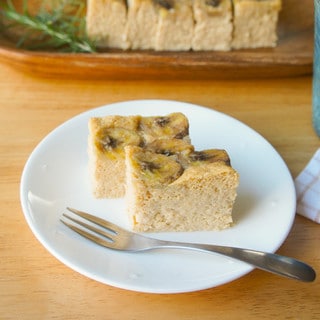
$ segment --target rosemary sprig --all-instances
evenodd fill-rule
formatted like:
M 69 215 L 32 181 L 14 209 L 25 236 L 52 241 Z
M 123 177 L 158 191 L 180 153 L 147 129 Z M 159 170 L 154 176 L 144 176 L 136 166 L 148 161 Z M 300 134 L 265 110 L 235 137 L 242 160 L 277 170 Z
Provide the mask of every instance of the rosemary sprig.
M 79 52 L 90 53 L 96 51 L 94 43 L 88 39 L 85 30 L 85 18 L 83 17 L 84 5 L 84 1 L 78 0 L 55 0 L 50 10 L 45 8 L 45 0 L 37 13 L 33 16 L 29 11 L 27 5 L 27 0 L 23 1 L 23 8 L 21 12 L 16 9 L 11 0 L 7 0 L 7 5 L 0 12 L 5 19 L 4 29 L 9 29 L 17 27 L 23 27 L 23 33 L 16 43 L 17 47 L 33 50 L 46 49 L 51 49 L 66 52 Z

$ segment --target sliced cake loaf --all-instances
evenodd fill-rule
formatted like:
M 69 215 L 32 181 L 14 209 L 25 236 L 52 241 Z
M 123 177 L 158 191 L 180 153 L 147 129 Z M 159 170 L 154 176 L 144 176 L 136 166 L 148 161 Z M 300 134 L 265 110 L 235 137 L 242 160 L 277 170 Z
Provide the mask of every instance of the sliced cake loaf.
M 192 44 L 192 48 L 194 51 L 203 50 L 216 50 L 227 51 L 231 49 L 233 25 L 232 20 L 232 4 L 231 0 L 193 0 L 193 9 L 195 24 Z
M 214 50 L 227 51 L 232 49 L 270 47 L 277 46 L 277 27 L 279 12 L 281 10 L 282 0 L 87 0 L 87 31 L 89 38 L 96 42 L 98 47 L 103 47 L 139 50 L 150 49 L 160 51 L 187 51 L 191 49 L 195 51 L 208 50 Z
M 129 217 L 134 231 L 141 232 L 180 231 L 213 230 L 222 230 L 232 225 L 232 211 L 239 179 L 238 173 L 230 165 L 230 161 L 227 153 L 222 150 L 207 150 L 200 152 L 189 151 L 178 155 L 169 155 L 160 154 L 135 146 L 126 146 L 125 150 L 126 156 L 126 183 L 127 187 L 126 196 L 126 204 Z
M 167 50 L 172 51 L 177 51 L 181 50 L 186 51 L 191 49 L 194 25 L 192 5 L 192 0 L 153 0 L 157 7 L 158 17 L 158 22 L 154 50 L 163 51 Z
M 117 115 L 102 117 L 94 117 L 89 120 L 89 131 L 88 146 L 89 166 L 90 176 L 92 177 L 93 193 L 96 198 L 108 198 L 123 197 L 125 193 L 125 156 L 124 147 L 128 145 L 139 146 L 153 150 L 153 151 L 168 154 L 167 146 L 174 144 L 177 149 L 177 151 L 190 148 L 189 129 L 189 124 L 187 118 L 181 113 L 174 113 L 164 116 L 152 116 L 148 117 L 136 116 L 121 116 Z M 173 140 L 165 145 L 161 140 Z M 179 140 L 176 144 L 174 140 Z
M 126 49 L 129 47 L 129 43 L 125 41 L 124 34 L 127 18 L 127 9 L 126 0 L 87 0 L 87 6 L 86 27 L 88 36 L 96 42 L 99 47 L 117 48 Z
M 277 43 L 277 25 L 279 13 L 281 9 L 281 0 L 233 0 L 234 8 L 234 26 L 232 48 L 238 49 L 243 48 L 275 47 Z

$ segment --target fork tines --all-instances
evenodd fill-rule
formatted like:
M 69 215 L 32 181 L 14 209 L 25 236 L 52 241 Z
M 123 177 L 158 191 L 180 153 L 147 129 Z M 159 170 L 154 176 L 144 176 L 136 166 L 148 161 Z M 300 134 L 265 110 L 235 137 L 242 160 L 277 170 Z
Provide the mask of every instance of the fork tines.
M 63 214 L 64 219 L 60 219 L 65 225 L 74 231 L 86 238 L 96 243 L 105 247 L 112 248 L 113 244 L 115 241 L 115 236 L 121 231 L 119 227 L 115 225 L 110 222 L 104 220 L 82 211 L 81 211 L 68 207 L 66 208 L 75 215 L 87 221 L 89 221 L 105 229 L 98 228 L 91 224 L 89 224 L 68 214 L 64 213 Z M 68 222 L 72 220 L 72 223 Z M 91 232 L 85 231 L 90 230 Z

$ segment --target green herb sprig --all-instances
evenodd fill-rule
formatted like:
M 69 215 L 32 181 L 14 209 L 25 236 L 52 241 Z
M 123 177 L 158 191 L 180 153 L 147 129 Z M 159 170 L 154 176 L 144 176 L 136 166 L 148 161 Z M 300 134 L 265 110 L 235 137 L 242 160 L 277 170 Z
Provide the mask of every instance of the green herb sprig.
M 83 0 L 54 0 L 50 9 L 45 8 L 44 2 L 35 15 L 29 12 L 26 0 L 23 3 L 23 7 L 21 12 L 16 9 L 11 0 L 7 0 L 7 4 L 4 8 L 0 9 L 0 13 L 3 17 L 5 22 L 3 25 L 5 30 L 16 28 L 23 28 L 23 33 L 19 37 L 16 43 L 16 47 L 32 50 L 53 50 L 63 52 L 76 52 L 91 53 L 96 51 L 94 43 L 87 37 L 85 29 L 85 18 L 83 14 L 85 5 Z

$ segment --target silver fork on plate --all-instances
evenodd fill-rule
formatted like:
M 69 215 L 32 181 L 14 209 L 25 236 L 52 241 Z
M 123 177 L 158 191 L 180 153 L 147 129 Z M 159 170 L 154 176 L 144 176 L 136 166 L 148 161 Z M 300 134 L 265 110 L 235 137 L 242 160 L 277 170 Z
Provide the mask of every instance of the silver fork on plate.
M 189 249 L 217 253 L 245 262 L 257 268 L 276 274 L 290 278 L 307 282 L 311 282 L 315 280 L 316 276 L 314 269 L 305 263 L 292 258 L 270 253 L 247 249 L 207 244 L 189 243 L 160 240 L 148 237 L 132 232 L 126 230 L 110 222 L 81 211 L 68 207 L 67 209 L 77 216 L 83 219 L 78 219 L 64 212 L 62 222 L 71 229 L 86 238 L 98 244 L 107 248 L 122 251 L 133 252 L 144 251 L 161 248 Z M 100 227 L 99 228 L 85 222 L 84 220 L 89 221 Z

